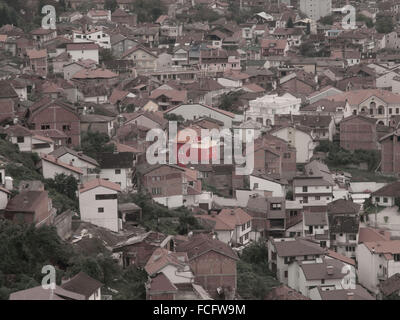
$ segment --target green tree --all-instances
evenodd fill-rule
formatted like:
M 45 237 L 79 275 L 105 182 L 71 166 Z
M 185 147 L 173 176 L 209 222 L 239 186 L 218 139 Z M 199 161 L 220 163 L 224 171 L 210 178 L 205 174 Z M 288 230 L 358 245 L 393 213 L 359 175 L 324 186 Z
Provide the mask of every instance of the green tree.
M 109 144 L 110 140 L 109 136 L 107 134 L 98 132 L 86 131 L 81 136 L 81 150 L 85 154 L 96 159 L 97 153 L 110 152 L 114 151 L 114 144 Z
M 133 2 L 133 12 L 135 12 L 136 13 L 138 18 L 138 22 L 153 22 L 161 15 L 167 11 L 164 5 L 161 1 L 162 0 L 137 0 Z
M 76 193 L 78 189 L 78 180 L 74 177 L 72 175 L 68 175 L 68 176 L 63 173 L 61 174 L 56 174 L 54 179 L 46 179 L 45 183 L 48 188 L 51 188 L 64 195 L 73 200 L 77 200 Z
M 115 58 L 111 50 L 109 49 L 101 49 L 99 53 L 100 62 L 105 62 L 115 60 Z
M 386 34 L 392 32 L 394 29 L 393 20 L 389 17 L 382 15 L 378 15 L 376 19 L 376 23 L 375 27 L 377 32 Z

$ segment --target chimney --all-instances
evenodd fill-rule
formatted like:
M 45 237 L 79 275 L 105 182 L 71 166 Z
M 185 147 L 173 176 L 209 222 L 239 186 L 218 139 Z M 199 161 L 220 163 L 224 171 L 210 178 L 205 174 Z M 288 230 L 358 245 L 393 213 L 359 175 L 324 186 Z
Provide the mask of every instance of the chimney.
M 347 292 L 347 300 L 353 300 L 354 298 L 354 293 L 352 292 Z
M 329 265 L 327 267 L 327 274 L 329 275 L 333 275 L 333 271 L 334 267 Z

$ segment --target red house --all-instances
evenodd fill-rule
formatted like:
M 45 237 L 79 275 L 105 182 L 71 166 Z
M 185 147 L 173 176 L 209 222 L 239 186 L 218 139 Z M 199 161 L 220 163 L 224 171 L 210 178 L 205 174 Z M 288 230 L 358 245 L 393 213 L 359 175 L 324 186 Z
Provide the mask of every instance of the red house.
M 44 130 L 55 129 L 64 133 L 67 137 L 67 145 L 74 146 L 80 146 L 80 119 L 77 111 L 73 106 L 59 100 L 53 100 L 49 98 L 44 98 L 32 105 L 27 112 L 26 116 L 30 129 L 35 130 Z

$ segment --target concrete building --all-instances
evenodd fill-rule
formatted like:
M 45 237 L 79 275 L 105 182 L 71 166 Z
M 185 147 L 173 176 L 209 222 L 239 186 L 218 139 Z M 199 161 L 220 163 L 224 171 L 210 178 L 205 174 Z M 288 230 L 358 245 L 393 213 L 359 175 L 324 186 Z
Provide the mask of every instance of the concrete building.
M 300 11 L 301 11 L 307 15 L 311 20 L 316 21 L 323 17 L 331 14 L 332 8 L 332 1 L 330 0 L 300 0 Z

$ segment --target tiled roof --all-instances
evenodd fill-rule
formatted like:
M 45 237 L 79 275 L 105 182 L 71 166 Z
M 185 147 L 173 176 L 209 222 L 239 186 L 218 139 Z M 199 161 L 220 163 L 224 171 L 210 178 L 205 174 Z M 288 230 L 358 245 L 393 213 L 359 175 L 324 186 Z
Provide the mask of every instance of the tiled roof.
M 95 79 L 99 78 L 106 79 L 115 78 L 119 75 L 107 69 L 102 69 L 98 68 L 100 69 L 84 69 L 80 70 L 73 75 L 72 79 Z
M 328 213 L 329 215 L 340 214 L 350 214 L 355 215 L 359 213 L 361 205 L 353 202 L 354 201 L 343 199 L 337 199 L 337 200 L 330 202 L 327 206 Z
M 364 242 L 364 244 L 371 252 L 381 254 L 389 254 L 386 257 L 388 260 L 393 259 L 392 254 L 400 254 L 400 240 L 383 240 L 385 241 Z
M 376 229 L 367 227 L 363 227 L 359 229 L 359 237 L 358 242 L 360 243 L 378 241 L 390 240 L 391 234 L 390 232 L 383 230 Z
M 148 292 L 151 294 L 160 293 L 174 293 L 178 291 L 177 287 L 173 284 L 171 282 L 165 275 L 164 273 L 160 273 L 155 277 L 150 279 L 149 288 Z
M 83 174 L 83 172 L 82 170 L 78 168 L 63 162 L 58 160 L 58 159 L 53 156 L 44 154 L 41 154 L 41 159 L 45 161 L 47 161 L 51 163 L 59 166 L 69 170 L 75 172 L 79 174 Z
M 400 181 L 398 181 L 389 184 L 383 187 L 372 193 L 372 196 L 379 196 L 396 197 L 400 197 Z
M 94 279 L 85 273 L 84 272 L 80 272 L 68 281 L 61 285 L 62 288 L 69 291 L 82 295 L 87 299 L 95 292 L 100 288 L 104 285 L 103 284 L 95 279 Z
M 20 193 L 15 196 L 9 201 L 5 210 L 11 212 L 34 212 L 42 203 L 43 198 L 47 197 L 48 194 L 47 191 L 25 191 Z
M 388 296 L 394 293 L 398 293 L 400 290 L 400 273 L 395 273 L 395 274 L 380 283 L 380 285 L 379 285 L 382 292 L 385 296 Z
M 58 286 L 57 285 L 55 291 L 44 289 L 41 285 L 36 287 L 11 293 L 9 299 L 12 300 L 85 300 L 85 296 L 68 291 Z
M 100 47 L 96 44 L 92 43 L 70 43 L 66 45 L 67 51 L 90 50 L 98 50 L 99 48 Z
M 347 100 L 350 105 L 358 105 L 372 96 L 375 96 L 380 99 L 390 104 L 396 104 L 400 103 L 400 95 L 386 90 L 380 89 L 363 89 L 359 90 L 354 90 L 342 93 L 337 95 L 331 96 L 328 98 L 337 101 L 343 101 Z
M 86 192 L 94 188 L 99 187 L 104 187 L 119 192 L 121 191 L 121 187 L 117 184 L 113 182 L 107 180 L 99 179 L 93 179 L 81 185 L 79 192 L 82 193 Z
M 29 129 L 18 124 L 11 126 L 4 130 L 9 136 L 13 137 L 22 136 L 24 137 L 33 135 L 31 131 Z
M 325 290 L 321 290 L 320 286 L 318 289 L 322 300 L 350 300 L 348 299 L 355 300 L 375 300 L 375 298 L 370 295 L 366 289 L 359 285 L 356 285 L 356 289 L 345 289 Z
M 273 243 L 276 249 L 278 256 L 283 257 L 297 256 L 312 255 L 322 255 L 326 251 L 318 245 L 320 244 L 314 243 L 310 241 L 303 239 L 299 238 L 294 240 L 284 241 L 273 240 Z
M 322 262 L 315 262 L 311 263 L 301 262 L 300 267 L 303 270 L 306 280 L 312 281 L 313 280 L 319 280 L 342 279 L 346 275 L 341 271 L 345 265 L 344 263 L 338 260 L 334 259 L 328 259 L 324 258 Z M 328 267 L 332 267 L 332 275 L 327 272 Z
M 50 155 L 56 157 L 54 158 L 59 158 L 64 155 L 68 153 L 84 161 L 92 164 L 96 166 L 98 166 L 99 165 L 97 161 L 94 159 L 81 153 L 67 147 L 63 146 L 62 146 L 58 148 L 50 153 L 49 152 Z
M 145 269 L 150 276 L 158 272 L 162 269 L 168 265 L 173 265 L 179 269 L 183 269 L 187 265 L 188 261 L 188 258 L 185 252 L 172 252 L 167 250 L 163 248 L 157 248 L 147 262 Z
M 27 49 L 26 52 L 30 60 L 31 59 L 36 59 L 43 58 L 47 58 L 47 50 L 45 49 L 41 50 L 31 49 Z

